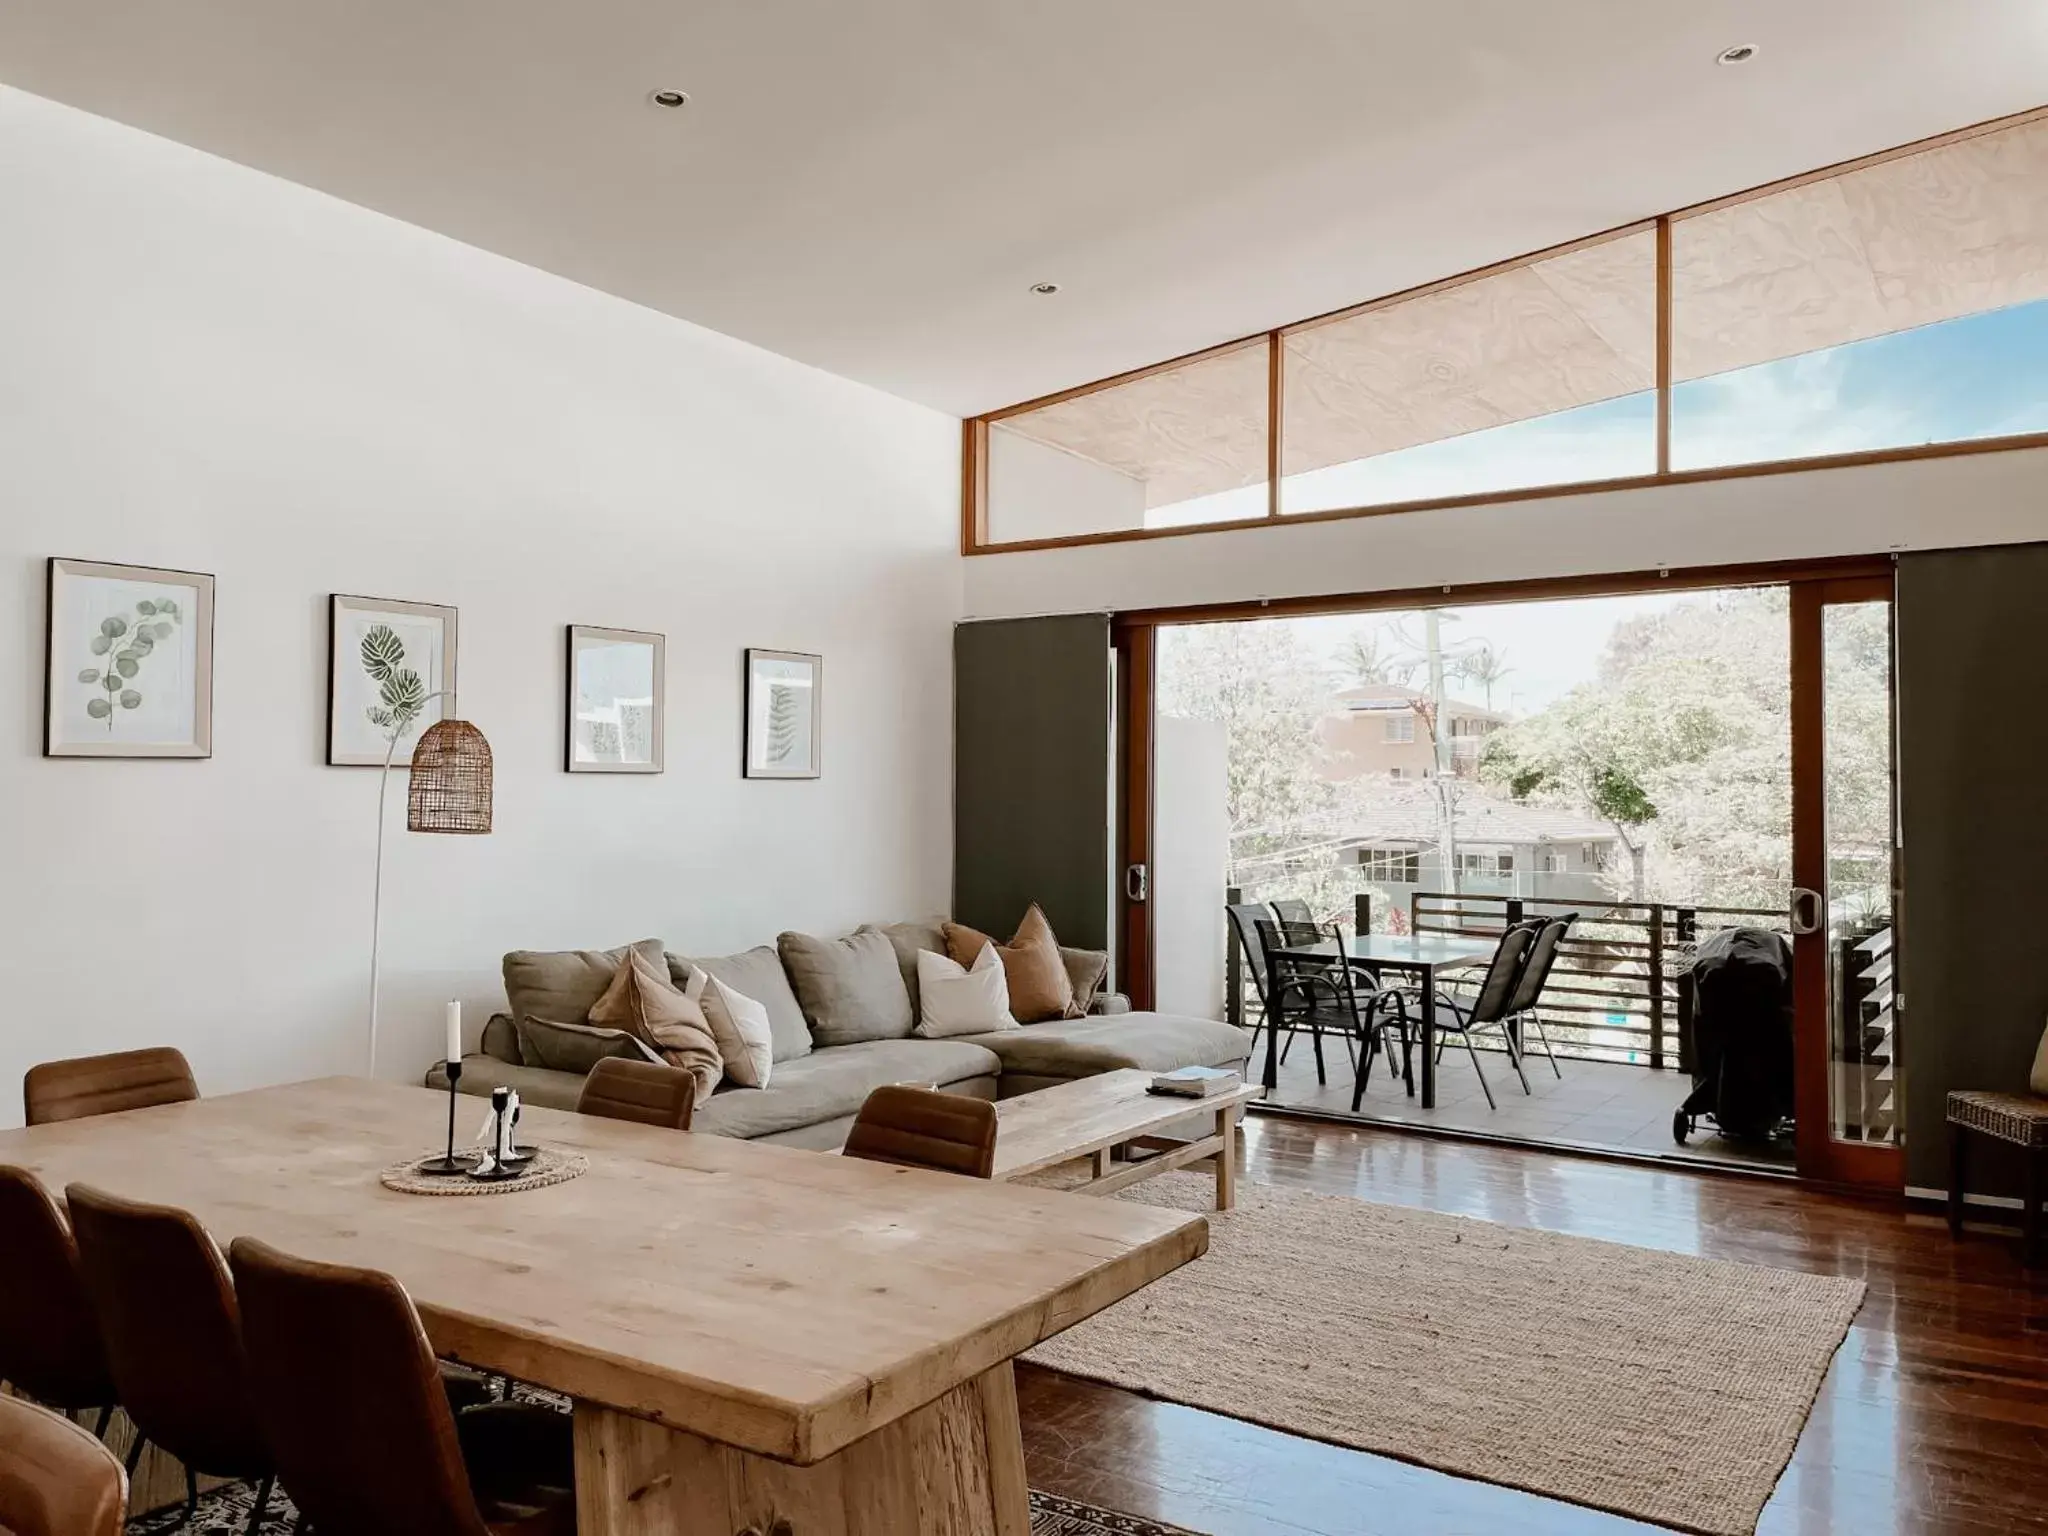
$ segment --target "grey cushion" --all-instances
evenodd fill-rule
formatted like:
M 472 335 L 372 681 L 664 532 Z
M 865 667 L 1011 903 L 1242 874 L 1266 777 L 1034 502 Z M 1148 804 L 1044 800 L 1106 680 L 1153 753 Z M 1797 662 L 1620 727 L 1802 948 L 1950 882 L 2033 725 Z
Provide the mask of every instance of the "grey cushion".
M 581 1025 L 611 982 L 629 949 L 638 949 L 659 964 L 663 951 L 661 941 L 651 939 L 607 951 L 516 951 L 505 954 L 502 964 L 503 978 L 515 1024 L 533 1017 Z
M 518 1023 L 522 1060 L 552 1071 L 586 1075 L 598 1061 L 612 1057 L 661 1062 L 662 1058 L 635 1035 L 627 1031 L 530 1017 Z
M 1074 990 L 1076 1006 L 1083 1013 L 1088 1012 L 1103 988 L 1107 977 L 1109 956 L 1106 951 L 1084 949 L 1062 946 L 1059 953 Z
M 493 1013 L 481 1033 L 479 1048 L 481 1053 L 510 1065 L 523 1064 L 516 1028 L 511 1015 L 503 1013 Z
M 825 940 L 789 931 L 777 938 L 782 964 L 808 1021 L 813 1042 L 821 1048 L 908 1037 L 916 1021 L 894 948 L 884 934 L 865 928 L 840 940 Z
M 1012 1030 L 965 1037 L 963 1041 L 984 1047 L 1001 1058 L 1004 1072 L 1049 1079 L 1073 1079 L 1125 1068 L 1162 1072 L 1193 1065 L 1234 1067 L 1246 1060 L 1251 1046 L 1248 1032 L 1218 1021 L 1146 1012 L 1132 1012 L 1115 1016 L 1053 1021 Z
M 902 1083 L 948 1087 L 971 1079 L 994 1078 L 998 1070 L 997 1058 L 986 1049 L 962 1042 L 906 1039 L 860 1043 L 820 1050 L 788 1064 L 776 1064 L 767 1089 L 723 1087 L 695 1110 L 694 1131 L 749 1138 L 810 1126 L 856 1113 L 873 1088 Z
M 777 1064 L 809 1055 L 813 1044 L 806 1019 L 775 949 L 764 945 L 733 955 L 693 961 L 670 953 L 668 960 L 672 980 L 679 989 L 686 989 L 690 965 L 696 964 L 736 992 L 761 1004 L 768 1014 L 773 1039 L 772 1060 Z
M 943 918 L 934 918 L 886 925 L 867 925 L 860 931 L 881 933 L 888 940 L 895 954 L 910 1002 L 913 1020 L 921 1014 L 921 1007 L 916 956 L 923 949 L 946 955 Z

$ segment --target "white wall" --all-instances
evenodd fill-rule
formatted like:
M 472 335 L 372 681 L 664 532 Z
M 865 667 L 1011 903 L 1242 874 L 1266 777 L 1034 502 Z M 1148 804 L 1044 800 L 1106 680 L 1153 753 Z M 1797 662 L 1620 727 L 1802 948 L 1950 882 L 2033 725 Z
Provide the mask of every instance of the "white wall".
M 2048 539 L 2048 448 L 1722 480 L 1502 504 L 974 557 L 965 561 L 965 612 L 976 618 L 1143 608 L 1538 578 Z
M 32 97 L 0 89 L 0 797 L 0 1124 L 17 1123 L 19 1073 L 34 1060 L 167 1041 L 185 1048 L 209 1091 L 361 1068 L 370 917 L 374 771 L 323 767 L 327 595 L 334 591 L 459 605 L 461 706 L 496 749 L 496 833 L 484 839 L 393 835 L 387 894 L 385 1070 L 411 1077 L 433 1058 L 442 998 L 463 997 L 475 1023 L 499 1000 L 498 955 L 511 946 L 612 945 L 650 934 L 702 953 L 944 908 L 950 877 L 950 626 L 959 613 L 957 421 L 312 192 Z M 51 554 L 177 566 L 218 575 L 214 758 L 205 762 L 42 760 L 43 564 Z M 668 635 L 668 773 L 659 777 L 570 776 L 561 771 L 564 625 L 574 622 L 660 630 Z M 824 777 L 818 782 L 744 782 L 739 775 L 741 649 L 751 643 L 825 655 Z

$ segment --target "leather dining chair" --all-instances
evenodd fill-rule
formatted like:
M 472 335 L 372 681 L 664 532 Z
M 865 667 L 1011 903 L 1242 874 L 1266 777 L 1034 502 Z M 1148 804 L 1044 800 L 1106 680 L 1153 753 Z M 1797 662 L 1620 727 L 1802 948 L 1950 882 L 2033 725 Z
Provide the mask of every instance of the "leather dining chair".
M 26 1124 L 33 1126 L 198 1099 L 200 1095 L 193 1074 L 182 1053 L 168 1046 L 42 1063 L 29 1069 L 24 1079 L 23 1092 Z
M 131 1476 L 145 1441 L 158 1445 L 186 1468 L 188 1519 L 197 1504 L 197 1475 L 261 1481 L 247 1529 L 258 1531 L 270 1496 L 274 1467 L 248 1391 L 235 1292 L 220 1251 L 194 1217 L 181 1209 L 135 1203 L 78 1183 L 65 1191 L 86 1285 L 97 1310 L 120 1403 L 138 1429 L 127 1467 Z
M 907 1086 L 886 1086 L 873 1090 L 862 1105 L 842 1151 L 846 1157 L 960 1174 L 986 1179 L 992 1176 L 998 1126 L 995 1106 L 986 1100 Z
M 121 1536 L 127 1493 L 127 1478 L 119 1459 L 93 1434 L 61 1415 L 17 1398 L 0 1397 L 0 1529 L 18 1536 Z
M 455 1536 L 574 1536 L 574 1444 L 569 1416 L 536 1404 L 493 1403 L 454 1414 L 437 1378 L 437 1362 L 411 1299 L 390 1274 L 304 1260 L 247 1237 L 232 1244 L 229 1257 L 240 1299 L 250 1385 L 286 1491 L 317 1536 L 384 1536 L 385 1532 Z
M 691 1129 L 695 1099 L 695 1076 L 681 1069 L 648 1061 L 614 1057 L 598 1061 L 586 1078 L 576 1105 L 577 1113 L 685 1131 Z
M 0 1317 L 0 1380 L 47 1407 L 70 1412 L 99 1409 L 96 1434 L 104 1435 L 117 1396 L 96 1314 L 81 1271 L 77 1247 L 60 1207 L 38 1179 L 22 1168 L 0 1165 Z

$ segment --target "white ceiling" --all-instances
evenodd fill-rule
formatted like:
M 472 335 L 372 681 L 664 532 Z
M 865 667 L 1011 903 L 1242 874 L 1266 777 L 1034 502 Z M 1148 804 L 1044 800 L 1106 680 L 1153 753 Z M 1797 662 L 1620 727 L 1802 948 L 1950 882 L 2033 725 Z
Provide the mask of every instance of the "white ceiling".
M 0 0 L 0 80 L 208 150 L 958 414 L 978 412 L 1789 174 L 2048 101 L 2048 7 L 2035 0 L 1111 0 L 123 0 Z M 1738 41 L 1762 46 L 1753 64 L 1719 69 L 1713 55 Z M 680 112 L 649 106 L 646 93 L 670 85 L 692 93 Z M 1064 286 L 1049 300 L 1026 291 L 1041 278 Z

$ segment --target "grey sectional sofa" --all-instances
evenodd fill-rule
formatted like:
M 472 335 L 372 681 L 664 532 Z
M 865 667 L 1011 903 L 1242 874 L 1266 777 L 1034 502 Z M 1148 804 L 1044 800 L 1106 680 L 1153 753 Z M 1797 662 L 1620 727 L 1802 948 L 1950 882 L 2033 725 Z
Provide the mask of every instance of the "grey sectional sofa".
M 766 1089 L 740 1088 L 727 1081 L 696 1110 L 695 1127 L 700 1132 L 826 1149 L 838 1148 L 867 1094 L 879 1086 L 910 1082 L 986 1099 L 1004 1098 L 1123 1067 L 1165 1071 L 1195 1064 L 1242 1069 L 1250 1050 L 1247 1032 L 1217 1021 L 1130 1010 L 1126 999 L 1100 991 L 1106 958 L 1098 951 L 1061 951 L 1079 996 L 1088 998 L 1089 1015 L 966 1037 L 914 1038 L 904 1020 L 916 1020 L 916 951 L 945 948 L 938 920 L 864 929 L 843 943 L 879 933 L 893 948 L 904 994 L 877 995 L 871 954 L 867 974 L 874 1018 L 848 1024 L 846 989 L 834 991 L 825 1044 L 815 1021 L 828 1015 L 812 968 L 796 967 L 796 985 L 776 948 L 765 946 L 736 955 L 693 961 L 668 954 L 671 976 L 682 986 L 693 962 L 767 1008 L 776 1056 Z M 504 961 L 512 1013 L 492 1016 L 476 1051 L 464 1056 L 461 1091 L 486 1096 L 497 1086 L 515 1087 L 527 1103 L 573 1109 L 582 1085 L 582 1073 L 533 1061 L 533 1035 L 522 1033 L 516 1015 L 582 1021 L 624 951 L 605 952 L 514 952 Z M 434 1064 L 426 1085 L 446 1090 L 445 1063 Z

